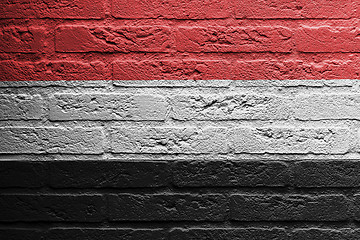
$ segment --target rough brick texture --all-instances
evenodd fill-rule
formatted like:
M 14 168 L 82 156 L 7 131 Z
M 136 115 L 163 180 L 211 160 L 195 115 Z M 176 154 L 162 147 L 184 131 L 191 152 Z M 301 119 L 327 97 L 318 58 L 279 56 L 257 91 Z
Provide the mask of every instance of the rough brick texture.
M 141 120 L 143 121 L 148 120 L 165 120 L 168 105 L 164 97 L 151 95 L 109 94 L 57 94 L 51 98 L 50 115 L 51 120 L 113 120 Z
M 35 154 L 47 152 L 56 153 L 67 153 L 90 154 L 103 153 L 103 134 L 100 128 L 74 128 L 70 129 L 68 128 L 46 127 L 37 127 L 33 128 L 29 127 L 5 127 L 0 129 L 1 140 L 0 145 L 0 153 L 33 153 Z
M 65 19 L 100 19 L 105 17 L 104 6 L 104 1 L 100 0 L 81 0 L 67 1 L 63 0 L 59 1 L 45 1 L 27 0 L 23 1 L 13 0 L 8 1 L 0 3 L 0 7 L 2 10 L 2 14 L 1 18 L 11 19 L 13 18 L 17 19 L 28 18 L 42 18 Z
M 45 106 L 44 101 L 40 95 L 16 94 L 0 94 L 0 110 L 1 114 L 0 116 L 0 120 L 17 120 L 22 119 L 27 120 L 36 119 L 38 120 L 42 118 L 43 112 Z
M 84 229 L 78 228 L 54 228 L 47 233 L 42 235 L 47 239 L 52 240 L 58 240 L 81 239 L 102 239 L 115 240 L 120 238 L 126 240 L 146 239 L 163 240 L 167 240 L 167 232 L 163 229 L 139 229 L 125 228 L 121 229 L 111 228 L 88 228 Z
M 107 161 L 100 163 L 97 161 L 87 161 L 86 164 L 78 161 L 55 161 L 47 164 L 47 171 L 50 177 L 48 182 L 51 187 L 58 188 L 130 188 L 161 187 L 167 186 L 169 182 L 169 166 L 166 162 L 156 161 L 124 161 L 120 162 L 116 161 Z M 24 168 L 30 168 L 29 165 L 24 162 L 19 165 Z M 8 172 L 19 172 L 12 167 Z M 12 164 L 10 161 L 8 164 Z
M 181 19 L 211 19 L 226 18 L 230 16 L 230 11 L 229 7 L 231 1 L 227 0 L 223 1 L 215 0 L 194 0 L 190 1 L 188 0 L 182 1 L 172 0 L 164 2 L 160 0 L 146 0 L 142 1 L 138 0 L 133 1 L 119 0 L 114 0 L 112 7 L 112 15 L 116 18 L 129 18 L 133 19 L 154 18 Z
M 2 214 L 0 218 L 0 222 L 15 222 L 20 221 L 29 222 L 33 221 L 66 222 L 98 222 L 104 219 L 104 205 L 103 197 L 97 194 L 95 195 L 60 195 L 54 194 L 50 195 L 36 194 L 23 195 L 15 194 L 4 194 L 0 196 L 0 206 Z
M 288 239 L 287 234 L 285 230 L 280 228 L 271 228 L 267 229 L 257 228 L 213 228 L 215 229 L 207 228 L 192 228 L 190 229 L 174 229 L 170 234 L 170 239 L 175 240 L 187 239 L 191 240 L 220 239 L 244 239 L 248 240 L 253 239 L 257 239 L 261 240 L 272 239 L 283 240 Z
M 296 41 L 297 41 L 298 50 L 301 52 L 359 52 L 358 47 L 360 43 L 359 37 L 359 29 L 357 29 L 346 27 L 337 28 L 331 27 L 324 26 L 320 27 L 302 27 L 298 32 Z M 316 42 L 311 41 L 310 39 L 316 39 Z
M 319 195 L 315 196 L 303 195 L 232 195 L 230 205 L 231 219 L 241 221 L 337 221 L 346 220 L 351 217 L 348 200 L 343 195 Z
M 152 128 L 145 127 L 137 128 L 133 128 L 114 128 L 110 130 L 111 152 L 116 153 L 176 153 L 180 154 L 201 153 L 224 153 L 228 152 L 227 139 L 227 128 L 207 128 L 203 129 L 199 128 L 167 127 L 150 127 Z
M 139 240 L 144 239 L 167 240 L 234 240 L 309 240 L 356 240 L 360 238 L 360 175 L 359 80 L 272 80 L 242 81 L 229 80 L 207 81 L 197 80 L 105 81 L 1 81 L 0 89 L 0 240 L 99 240 Z M 143 70 L 133 73 L 149 79 L 156 74 L 181 78 L 183 71 L 176 66 L 187 66 L 187 76 L 203 76 L 206 66 L 225 66 L 219 73 L 235 66 L 229 60 L 179 61 L 175 62 L 157 61 L 126 62 L 119 59 L 113 66 L 85 63 L 85 57 L 77 72 L 75 65 L 41 61 L 24 70 L 24 75 L 16 75 L 21 78 L 32 72 L 44 77 L 57 68 L 77 76 L 109 67 L 121 69 L 128 63 Z M 260 63 L 255 60 L 252 64 L 269 68 L 280 74 L 282 70 L 275 68 L 272 62 Z M 154 67 L 148 69 L 140 67 L 153 62 L 162 67 L 161 71 Z M 293 71 L 284 73 L 295 77 L 298 70 L 296 66 Z M 5 61 L 9 70 L 17 61 Z M 238 68 L 239 72 L 253 70 Z
M 200 195 L 188 194 L 136 194 L 120 194 L 118 195 L 112 195 L 108 196 L 108 206 L 111 211 L 109 214 L 110 221 L 191 221 L 220 221 L 226 219 L 227 203 L 225 196 L 218 194 L 204 194 Z
M 0 70 L 3 74 L 0 75 L 0 80 L 3 81 L 17 80 L 15 81 L 38 80 L 44 81 L 47 80 L 72 80 L 77 79 L 88 80 L 107 79 L 105 68 L 105 64 L 99 61 L 95 62 L 89 62 L 89 63 L 78 61 L 50 61 L 46 60 L 40 61 L 13 61 L 7 60 L 5 61 L 0 61 Z
M 360 79 L 360 71 L 359 28 L 360 4 L 358 0 L 181 0 L 41 0 L 5 0 L 0 3 L 0 81 L 7 80 L 145 80 L 223 79 L 246 80 L 271 79 Z
M 138 52 L 168 52 L 173 43 L 172 35 L 169 27 L 161 26 L 150 26 L 128 27 L 115 28 L 107 27 L 102 27 L 90 28 L 83 26 L 61 26 L 56 31 L 56 38 L 55 43 L 57 52 Z
M 172 172 L 174 184 L 180 187 L 228 187 L 232 186 L 247 187 L 266 186 L 270 187 L 275 186 L 286 186 L 289 182 L 289 169 L 286 163 L 282 162 L 246 161 L 242 162 L 232 161 L 179 161 L 174 164 L 174 171 Z
M 283 0 L 276 0 L 269 2 L 265 2 L 261 0 L 246 0 L 242 1 L 235 1 L 235 13 L 237 18 L 260 19 L 341 19 L 345 19 L 357 16 L 356 7 L 356 1 L 348 0 L 333 1 L 321 0 L 299 0 L 295 1 Z M 340 3 L 342 7 L 339 7 Z
M 250 153 L 313 153 L 317 154 L 324 153 L 330 153 L 337 154 L 345 153 L 349 150 L 351 141 L 351 135 L 347 129 L 327 128 L 320 127 L 314 128 L 303 128 L 299 129 L 295 128 L 273 127 L 275 128 L 236 128 L 231 130 L 229 136 L 229 140 L 232 147 L 236 153 L 241 153 L 245 152 Z

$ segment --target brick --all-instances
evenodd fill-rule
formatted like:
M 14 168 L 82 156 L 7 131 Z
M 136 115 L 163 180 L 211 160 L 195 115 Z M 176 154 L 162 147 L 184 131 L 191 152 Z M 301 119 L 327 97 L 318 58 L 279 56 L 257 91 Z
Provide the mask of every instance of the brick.
M 260 0 L 245 0 L 243 1 L 236 1 L 235 10 L 236 18 L 263 19 L 310 19 L 308 18 L 317 19 L 336 19 L 343 18 L 347 19 L 355 16 L 355 5 L 354 1 L 350 0 L 331 1 L 325 0 L 298 0 L 294 1 L 288 0 L 274 0 L 269 2 Z
M 88 63 L 75 61 L 47 61 L 31 62 L 9 61 L 0 61 L 0 72 L 4 74 L 0 74 L 0 81 L 42 81 L 75 80 L 103 80 L 107 78 L 105 64 L 100 62 L 92 62 Z
M 310 239 L 315 240 L 320 240 L 324 239 L 333 240 L 353 240 L 358 239 L 359 235 L 355 233 L 352 229 L 338 229 L 340 230 L 335 229 L 313 228 L 309 228 L 307 229 L 298 229 L 294 230 L 291 234 L 291 239 L 296 240 L 306 240 Z
M 0 94 L 0 110 L 1 114 L 0 116 L 0 120 L 30 120 L 41 119 L 43 115 L 45 105 L 44 101 L 40 95 L 15 94 Z
M 81 127 L 71 128 L 45 127 L 38 127 L 34 128 L 30 127 L 4 127 L 0 129 L 0 153 L 18 154 L 25 153 L 32 153 L 36 154 L 45 153 L 58 153 L 81 154 L 98 154 L 103 153 L 103 141 L 104 137 L 101 128 L 79 128 Z
M 0 222 L 15 222 L 19 221 L 30 222 L 38 221 L 61 222 L 99 222 L 103 220 L 104 209 L 104 202 L 101 195 L 73 195 L 67 194 L 63 195 L 45 194 L 28 195 L 22 194 L 4 194 L 0 196 L 0 208 L 2 213 L 0 217 Z
M 196 120 L 206 120 L 210 121 L 227 120 L 271 120 L 275 119 L 280 120 L 288 119 L 291 114 L 289 101 L 285 98 L 274 95 L 241 94 L 225 95 L 217 94 L 215 95 L 178 95 L 171 98 L 172 111 L 170 116 L 174 119 L 183 121 Z
M 333 160 L 329 160 L 325 161 L 303 161 L 295 163 L 294 172 L 294 184 L 299 187 L 360 187 L 360 177 L 358 173 L 360 169 L 360 162 L 356 161 L 351 161 L 345 160 L 341 161 Z
M 226 187 L 230 186 L 235 187 L 282 186 L 285 186 L 289 184 L 289 173 L 287 164 L 275 161 L 231 161 L 228 160 L 224 161 L 176 161 L 173 168 L 173 179 L 174 185 L 181 187 Z
M 38 229 L 31 229 L 11 228 L 7 228 L 5 229 L 0 229 L 0 237 L 1 235 L 2 239 L 9 240 L 29 240 L 42 239 L 44 234 L 42 230 Z
M 354 211 L 355 219 L 356 221 L 360 221 L 360 194 L 355 194 L 354 197 Z M 360 234 L 360 230 L 358 233 Z
M 317 62 L 298 60 L 290 60 L 282 61 L 266 60 L 236 61 L 234 64 L 233 79 L 239 80 L 268 80 L 285 80 L 308 79 L 329 79 L 327 80 L 348 78 L 351 79 L 356 79 L 358 75 L 358 67 L 356 61 L 331 59 Z M 261 81 L 261 85 L 264 86 L 265 82 Z M 251 82 L 247 84 L 253 84 Z
M 171 30 L 169 27 L 161 26 L 136 26 L 112 27 L 91 27 L 71 25 L 67 26 L 61 26 L 56 29 L 56 35 L 55 39 L 57 52 L 139 52 L 169 52 L 173 45 L 173 39 Z
M 117 18 L 131 18 L 135 19 L 148 18 L 157 18 L 180 19 L 216 19 L 229 17 L 230 13 L 230 5 L 228 0 L 223 1 L 215 0 L 183 0 L 185 1 L 170 0 L 165 2 L 160 0 L 136 0 L 130 2 L 126 0 L 113 0 L 112 5 L 112 15 Z
M 318 195 L 314 196 L 308 195 L 300 195 L 296 194 L 292 195 L 239 195 L 231 195 L 230 210 L 232 220 L 243 221 L 320 221 L 324 222 L 329 221 L 342 221 L 349 220 L 351 216 L 350 211 L 350 204 L 347 198 L 342 195 Z
M 45 49 L 45 47 L 49 47 L 46 41 L 46 32 L 44 28 L 38 27 L 13 26 L 11 27 L 5 27 L 1 28 L 0 33 L 0 51 L 10 53 L 32 53 L 43 52 Z
M 253 228 L 193 228 L 183 229 L 179 228 L 175 229 L 170 232 L 170 240 L 181 240 L 185 239 L 190 240 L 203 240 L 214 239 L 229 240 L 233 239 L 250 240 L 266 240 L 270 239 L 283 240 L 288 240 L 288 237 L 284 228 L 257 228 Z
M 360 120 L 360 95 L 358 94 L 346 93 L 348 94 L 322 94 L 317 95 L 313 94 L 305 95 L 300 95 L 294 99 L 294 109 L 296 118 L 302 120 L 317 120 L 340 119 L 353 119 Z
M 293 45 L 293 33 L 291 29 L 283 27 L 214 27 L 178 27 L 176 34 L 176 47 L 178 51 L 185 52 L 285 52 L 291 52 Z
M 50 119 L 55 121 L 72 120 L 127 120 L 131 121 L 154 120 L 165 120 L 168 105 L 164 97 L 157 95 L 110 94 L 92 93 L 90 94 L 56 94 L 51 97 L 50 102 Z
M 342 52 L 346 53 L 355 52 L 360 52 L 359 48 L 360 42 L 359 35 L 360 33 L 358 28 L 348 27 L 338 27 L 336 28 L 327 26 L 315 27 L 306 26 L 302 26 L 297 32 L 295 37 L 297 50 L 301 52 L 314 52 L 312 53 L 321 52 Z
M 0 188 L 18 187 L 23 188 L 32 188 L 41 187 L 45 186 L 46 182 L 47 174 L 47 169 L 44 163 L 40 162 L 26 161 L 13 161 L 15 160 L 8 161 L 2 160 L 0 163 Z
M 226 153 L 228 150 L 227 141 L 226 128 L 212 128 L 212 127 L 201 129 L 191 127 L 187 128 L 181 127 L 133 127 L 131 128 L 112 128 L 110 131 L 110 142 L 111 152 L 116 153 L 161 153 L 178 154 L 201 153 Z
M 113 160 L 109 161 L 105 161 L 101 160 L 97 161 L 53 161 L 49 163 L 50 186 L 54 188 L 132 188 L 155 187 L 162 187 L 167 186 L 169 175 L 167 163 L 158 161 L 143 161 L 139 162 L 135 161 L 117 161 Z
M 342 154 L 348 152 L 351 148 L 351 144 L 354 139 L 354 137 L 350 130 L 345 128 L 328 128 L 324 127 L 320 128 L 304 128 L 282 127 L 263 127 L 259 128 L 236 128 L 231 130 L 229 138 L 232 147 L 236 153 L 275 153 L 298 154 L 307 154 L 311 153 L 318 154 Z
M 301 75 L 297 79 L 323 79 L 327 80 L 340 79 L 355 79 L 359 78 L 360 71 L 359 70 L 359 64 L 357 60 L 351 61 L 353 60 L 346 60 L 333 59 L 315 63 L 316 62 L 308 63 L 304 62 L 301 66 L 300 71 Z M 327 83 L 331 86 L 331 82 Z
M 163 240 L 167 239 L 166 236 L 166 232 L 162 229 L 148 229 L 114 228 L 54 228 L 50 229 L 46 239 L 49 240 L 63 240 L 76 239 L 97 240 L 101 239 L 112 240 L 116 240 L 120 239 L 125 240 L 137 240 L 142 239 Z
M 222 221 L 225 219 L 227 208 L 226 198 L 224 196 L 217 194 L 196 195 L 190 194 L 143 194 L 139 195 L 135 194 L 120 194 L 118 195 L 110 195 L 108 198 L 108 203 L 111 210 L 109 214 L 109 220 L 112 221 Z
M 56 1 L 52 0 L 44 2 L 40 1 L 32 0 L 12 0 L 8 1 L 0 2 L 0 10 L 2 14 L 0 18 L 9 18 L 7 19 L 16 18 L 49 18 L 72 19 L 99 19 L 105 17 L 104 5 L 102 0 L 76 0 L 70 1 L 64 0 Z
M 113 76 L 115 80 L 158 80 L 162 79 L 171 80 L 185 80 L 192 79 L 196 80 L 203 79 L 207 80 L 216 79 L 232 79 L 232 68 L 230 62 L 227 61 L 217 60 L 153 60 L 155 61 L 147 60 L 142 61 L 117 61 L 113 63 Z M 177 83 L 171 82 L 172 87 Z M 113 83 L 117 85 L 117 82 Z
M 360 73 L 357 61 L 334 59 L 316 62 L 303 60 L 287 60 L 283 61 L 267 60 L 240 60 L 233 62 L 225 60 L 180 60 L 167 60 L 119 61 L 113 62 L 113 75 L 115 80 L 157 80 L 162 79 L 164 80 L 148 82 L 139 84 L 139 81 L 114 81 L 115 86 L 133 86 L 140 87 L 145 85 L 150 87 L 150 85 L 161 87 L 179 86 L 186 87 L 194 86 L 199 87 L 206 85 L 210 87 L 218 85 L 227 87 L 229 83 L 225 80 L 209 84 L 204 84 L 209 80 L 225 79 L 244 80 L 268 80 L 309 79 L 342 79 L 346 78 L 353 79 L 357 79 Z M 174 80 L 196 80 L 196 81 L 176 81 Z M 260 85 L 263 86 L 267 82 L 261 81 Z M 253 81 L 245 83 L 248 85 L 253 84 Z M 198 81 L 204 79 L 203 83 Z M 242 82 L 235 84 L 246 84 Z

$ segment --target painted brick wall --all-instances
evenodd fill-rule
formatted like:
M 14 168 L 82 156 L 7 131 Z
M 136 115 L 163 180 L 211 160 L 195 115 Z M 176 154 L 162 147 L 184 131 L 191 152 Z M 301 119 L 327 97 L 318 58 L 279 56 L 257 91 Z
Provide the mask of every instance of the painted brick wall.
M 360 45 L 359 30 L 360 4 L 358 0 L 275 0 L 269 1 L 257 0 L 80 0 L 9 0 L 0 2 L 0 80 L 112 80 L 207 79 L 360 79 Z
M 360 160 L 359 124 L 360 80 L 231 81 L 170 81 L 110 81 L 0 82 L 0 237 L 5 240 L 33 240 L 165 239 L 201 239 L 283 240 L 334 239 L 356 240 L 360 238 Z

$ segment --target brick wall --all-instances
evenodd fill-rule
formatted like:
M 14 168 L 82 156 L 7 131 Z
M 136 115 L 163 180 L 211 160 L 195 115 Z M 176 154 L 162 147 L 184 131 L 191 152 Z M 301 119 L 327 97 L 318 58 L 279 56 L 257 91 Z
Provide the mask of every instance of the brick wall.
M 360 48 L 359 27 L 360 5 L 359 0 L 274 0 L 270 1 L 256 0 L 110 0 L 42 0 L 9 0 L 0 2 L 0 80 L 118 80 L 221 79 L 360 79 Z
M 0 82 L 0 237 L 5 240 L 42 239 L 46 240 L 145 239 L 242 239 L 246 240 L 285 239 L 337 239 L 355 240 L 360 238 L 360 161 L 359 122 L 360 80 L 230 81 L 159 81 L 108 81 Z

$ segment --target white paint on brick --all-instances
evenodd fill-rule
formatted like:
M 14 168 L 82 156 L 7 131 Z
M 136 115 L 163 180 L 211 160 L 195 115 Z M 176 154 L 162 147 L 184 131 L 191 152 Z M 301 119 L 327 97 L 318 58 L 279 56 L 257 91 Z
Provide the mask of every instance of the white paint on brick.
M 88 93 L 84 94 L 56 94 L 50 98 L 50 119 L 55 121 L 58 120 L 164 120 L 166 115 L 168 105 L 164 97 L 153 95 L 141 95 L 115 94 Z
M 360 120 L 360 94 L 346 93 L 348 94 L 316 94 L 304 95 L 296 97 L 293 102 L 293 107 L 295 114 L 295 119 L 306 120 L 315 120 L 338 119 L 353 119 Z
M 234 149 L 235 153 L 269 153 L 292 154 L 344 154 L 350 150 L 353 138 L 350 130 L 341 128 L 292 128 L 270 127 L 268 128 L 238 128 L 231 130 L 230 135 L 231 147 Z
M 289 103 L 289 100 L 283 97 L 272 95 L 248 94 L 238 94 L 234 95 L 182 95 L 174 96 L 171 100 L 172 111 L 171 118 L 182 121 L 189 120 L 269 120 L 281 120 L 288 119 L 291 115 L 291 111 Z
M 4 128 L 0 128 L 0 153 L 10 153 L 14 154 L 25 153 L 32 153 L 36 154 L 45 153 L 85 154 L 98 154 L 103 153 L 103 146 L 104 136 L 101 128 L 82 128 L 78 127 L 69 129 L 70 128 L 46 127 L 38 127 L 34 128 L 28 127 L 6 127 Z
M 44 111 L 44 101 L 40 95 L 16 94 L 0 94 L 0 120 L 24 120 L 41 119 Z
M 174 158 L 184 153 L 195 158 L 201 155 L 214 154 L 228 158 L 266 156 L 296 155 L 300 158 L 330 155 L 356 157 L 360 152 L 360 106 L 359 80 L 339 80 L 335 81 L 315 80 L 264 81 L 199 81 L 187 80 L 181 81 L 160 80 L 156 81 L 117 81 L 41 82 L 16 83 L 12 82 L 0 82 L 1 119 L 0 124 L 0 154 L 39 154 L 44 155 L 103 154 L 104 158 L 118 156 L 161 157 L 165 159 L 167 154 L 171 154 Z
M 201 153 L 224 153 L 228 152 L 226 128 L 206 128 L 202 129 L 191 127 L 186 128 L 174 127 L 145 127 L 143 128 L 112 128 L 110 135 L 110 139 L 112 151 L 114 153 L 167 153 L 172 154 L 176 153 L 187 154 L 192 153 L 196 154 Z

